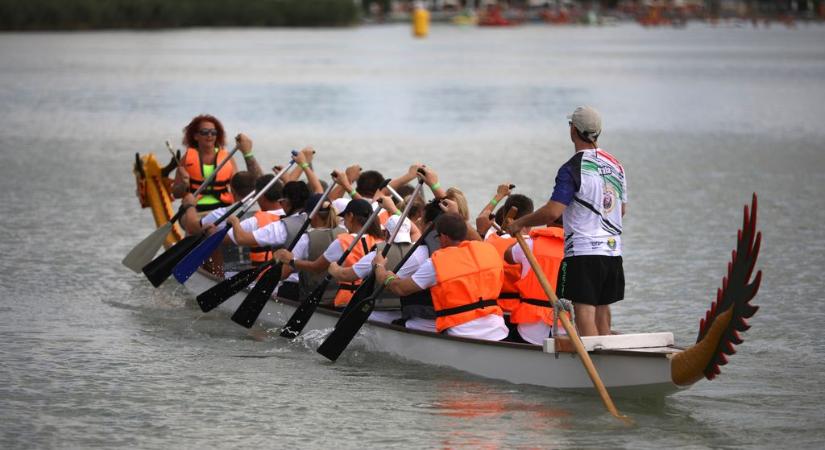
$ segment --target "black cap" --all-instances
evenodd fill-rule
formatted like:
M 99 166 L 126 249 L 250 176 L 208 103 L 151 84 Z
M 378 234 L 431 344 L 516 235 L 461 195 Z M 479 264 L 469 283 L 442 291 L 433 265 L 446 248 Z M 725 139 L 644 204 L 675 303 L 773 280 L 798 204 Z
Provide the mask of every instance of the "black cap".
M 349 202 L 345 208 L 340 214 L 338 215 L 342 217 L 348 213 L 352 213 L 357 216 L 365 218 L 369 217 L 372 213 L 373 209 L 369 202 L 363 199 L 354 199 Z
M 305 212 L 309 213 L 314 209 L 318 202 L 323 196 L 321 193 L 313 193 L 309 198 L 306 203 L 305 208 Z M 320 211 L 321 210 L 329 210 L 329 203 L 325 201 L 325 205 L 321 207 Z

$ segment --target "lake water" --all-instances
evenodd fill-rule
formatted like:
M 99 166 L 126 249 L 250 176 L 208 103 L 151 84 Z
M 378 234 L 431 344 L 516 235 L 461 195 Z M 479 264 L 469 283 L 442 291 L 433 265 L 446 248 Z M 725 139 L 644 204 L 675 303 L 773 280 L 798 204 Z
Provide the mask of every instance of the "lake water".
M 762 29 L 694 26 L 684 29 L 541 27 L 482 29 L 435 25 L 426 40 L 413 40 L 406 25 L 327 30 L 247 30 L 0 34 L 0 190 L 3 194 L 0 248 L 0 448 L 357 448 L 475 448 L 822 448 L 825 444 L 822 323 L 825 318 L 822 272 L 825 267 L 825 127 L 825 27 Z M 196 114 L 207 111 L 221 118 L 231 134 L 243 131 L 253 137 L 257 157 L 267 165 L 287 162 L 289 149 L 314 144 L 320 173 L 356 162 L 393 177 L 418 160 L 436 168 L 445 184 L 463 188 L 475 215 L 502 182 L 511 181 L 540 204 L 549 197 L 557 167 L 572 154 L 565 116 L 578 104 L 593 104 L 605 115 L 601 146 L 622 159 L 628 174 L 630 204 L 625 223 L 626 300 L 614 307 L 614 328 L 626 332 L 673 331 L 679 344 L 690 344 L 723 276 L 750 192 L 759 193 L 763 281 L 751 329 L 720 377 L 658 402 L 618 400 L 618 409 L 634 418 L 638 426 L 626 428 L 606 414 L 598 398 L 481 379 L 448 369 L 409 364 L 364 351 L 357 341 L 335 365 L 313 352 L 319 340 L 252 336 L 223 316 L 197 312 L 192 295 L 171 281 L 158 290 L 119 264 L 124 254 L 153 229 L 149 212 L 138 208 L 131 169 L 135 152 L 155 152 L 166 162 L 165 140 L 180 141 L 180 129 Z

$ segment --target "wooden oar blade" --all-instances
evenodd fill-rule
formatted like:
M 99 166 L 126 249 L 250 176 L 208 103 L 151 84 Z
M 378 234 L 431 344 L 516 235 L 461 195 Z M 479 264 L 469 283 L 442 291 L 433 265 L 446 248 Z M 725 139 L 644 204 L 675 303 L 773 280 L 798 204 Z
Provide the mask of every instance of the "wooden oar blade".
M 293 339 L 300 334 L 314 313 L 322 298 L 330 280 L 325 277 L 322 281 L 313 291 L 308 297 L 301 302 L 296 310 L 281 331 L 280 336 L 290 339 Z
M 195 248 L 184 257 L 173 269 L 173 274 L 176 280 L 183 285 L 214 252 L 223 241 L 230 228 L 229 226 L 224 226 L 218 231 L 204 240 Z
M 253 325 L 273 293 L 275 288 L 280 280 L 281 268 L 281 264 L 278 264 L 268 269 L 258 281 L 255 286 L 232 316 L 232 320 L 242 326 L 250 329 Z
M 317 352 L 332 361 L 336 361 L 340 354 L 344 351 L 363 325 L 368 319 L 374 308 L 375 300 L 372 296 L 357 304 L 340 320 L 332 332 L 318 348 Z
M 170 276 L 175 265 L 180 261 L 195 247 L 203 240 L 203 234 L 188 236 L 178 242 L 141 269 L 153 286 L 158 287 Z
M 122 261 L 123 265 L 137 273 L 141 272 L 142 268 L 152 261 L 168 235 L 172 228 L 172 223 L 168 222 L 157 229 L 139 243 L 126 255 Z
M 262 268 L 254 268 L 244 270 L 229 278 L 224 280 L 206 291 L 198 295 L 196 299 L 203 312 L 208 312 L 220 305 L 228 299 L 248 286 L 258 275 L 262 270 Z

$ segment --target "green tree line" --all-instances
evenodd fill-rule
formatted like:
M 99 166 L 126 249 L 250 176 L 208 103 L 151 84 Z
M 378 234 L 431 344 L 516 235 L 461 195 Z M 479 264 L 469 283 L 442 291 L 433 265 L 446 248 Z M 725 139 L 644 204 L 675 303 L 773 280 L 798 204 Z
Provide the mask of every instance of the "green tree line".
M 351 0 L 139 0 L 0 0 L 0 30 L 74 30 L 127 28 L 140 29 L 190 27 L 223 27 L 246 26 L 274 27 L 281 26 L 345 26 L 355 24 L 360 14 L 358 6 Z

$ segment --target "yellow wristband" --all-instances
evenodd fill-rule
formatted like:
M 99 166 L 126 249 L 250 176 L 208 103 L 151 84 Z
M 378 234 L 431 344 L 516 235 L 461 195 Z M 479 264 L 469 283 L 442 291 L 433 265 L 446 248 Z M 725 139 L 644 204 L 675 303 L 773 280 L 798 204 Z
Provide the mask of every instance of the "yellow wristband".
M 393 275 L 389 275 L 385 280 L 383 284 L 384 284 L 384 287 L 386 287 L 395 279 L 397 279 L 397 276 Z
M 243 155 L 245 159 L 249 159 L 254 157 L 254 152 L 250 152 Z
M 303 169 L 305 169 L 309 167 L 310 165 L 309 163 L 303 162 L 304 163 L 299 163 L 299 166 Z

